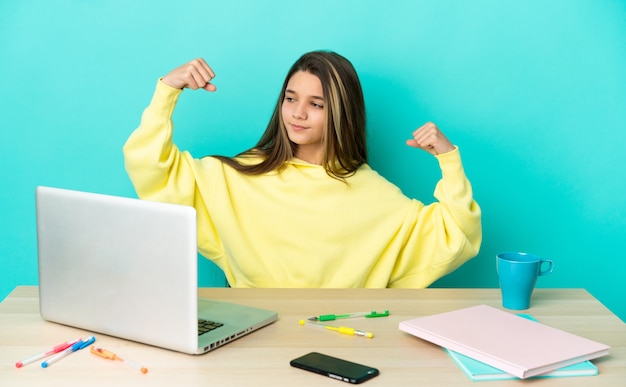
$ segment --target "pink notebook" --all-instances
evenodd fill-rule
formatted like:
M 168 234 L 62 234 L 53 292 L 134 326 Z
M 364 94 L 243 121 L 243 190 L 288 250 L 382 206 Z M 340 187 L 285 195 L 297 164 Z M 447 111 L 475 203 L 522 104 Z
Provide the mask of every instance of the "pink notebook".
M 497 368 L 520 378 L 526 378 L 542 374 L 565 366 L 600 357 L 608 354 L 609 346 L 496 309 L 486 305 L 472 307 L 401 322 L 398 329 Z

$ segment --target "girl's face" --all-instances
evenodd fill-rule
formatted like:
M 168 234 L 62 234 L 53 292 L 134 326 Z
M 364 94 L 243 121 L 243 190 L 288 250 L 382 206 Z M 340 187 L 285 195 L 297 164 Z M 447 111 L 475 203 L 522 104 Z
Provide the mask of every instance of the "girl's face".
M 281 109 L 282 117 L 290 140 L 298 145 L 295 157 L 314 164 L 321 164 L 322 160 L 323 148 L 322 140 L 326 125 L 325 104 L 322 86 L 318 77 L 308 72 L 298 71 L 289 79 Z

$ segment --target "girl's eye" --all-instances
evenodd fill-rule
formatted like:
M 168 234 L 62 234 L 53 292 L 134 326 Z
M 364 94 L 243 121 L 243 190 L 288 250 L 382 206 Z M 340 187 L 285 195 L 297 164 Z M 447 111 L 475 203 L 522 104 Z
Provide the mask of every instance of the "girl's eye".
M 323 105 L 315 103 L 312 103 L 312 106 L 317 109 L 323 109 Z
M 291 97 L 287 97 L 287 96 L 283 99 L 288 102 L 292 102 L 295 101 L 295 98 Z

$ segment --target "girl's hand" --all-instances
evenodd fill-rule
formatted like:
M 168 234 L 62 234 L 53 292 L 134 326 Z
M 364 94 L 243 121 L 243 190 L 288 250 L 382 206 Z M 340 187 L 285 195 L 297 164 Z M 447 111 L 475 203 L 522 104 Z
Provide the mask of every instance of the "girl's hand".
M 454 145 L 450 142 L 434 123 L 428 122 L 416 130 L 412 134 L 413 138 L 406 141 L 406 144 L 413 147 L 422 149 L 433 155 L 436 155 L 449 152 L 455 149 Z
M 201 88 L 212 92 L 216 91 L 216 86 L 209 82 L 215 77 L 215 74 L 209 65 L 201 58 L 197 58 L 173 70 L 163 77 L 162 81 L 170 87 L 181 89 L 188 88 L 195 90 Z

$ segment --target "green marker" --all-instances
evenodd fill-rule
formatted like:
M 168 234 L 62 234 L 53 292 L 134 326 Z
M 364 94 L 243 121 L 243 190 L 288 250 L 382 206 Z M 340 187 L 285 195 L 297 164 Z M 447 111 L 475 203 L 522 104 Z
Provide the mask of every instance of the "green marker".
M 341 314 L 329 314 L 312 317 L 307 320 L 314 321 L 330 321 L 340 319 L 344 319 L 360 317 L 369 318 L 384 317 L 389 316 L 389 310 L 384 310 L 386 311 L 380 313 L 375 311 L 369 312 L 360 312 Z

